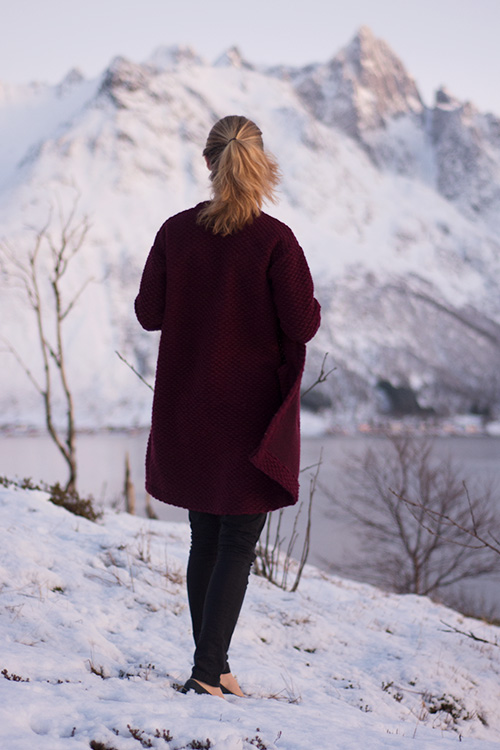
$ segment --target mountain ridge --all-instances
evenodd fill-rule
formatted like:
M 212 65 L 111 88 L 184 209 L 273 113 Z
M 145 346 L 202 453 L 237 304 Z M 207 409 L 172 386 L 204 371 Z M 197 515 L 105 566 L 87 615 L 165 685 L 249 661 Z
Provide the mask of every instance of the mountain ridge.
M 379 410 L 375 384 L 380 381 L 413 388 L 422 407 L 443 414 L 478 409 L 487 416 L 499 415 L 500 387 L 497 383 L 500 304 L 498 296 L 500 196 L 500 121 L 439 89 L 433 107 L 424 105 L 415 82 L 389 47 L 364 28 L 328 62 L 297 69 L 265 68 L 248 63 L 234 47 L 209 66 L 190 48 L 162 48 L 141 64 L 116 56 L 101 76 L 89 82 L 72 72 L 56 87 L 25 89 L 4 104 L 4 129 L 0 136 L 12 145 L 0 191 L 0 211 L 4 237 L 22 253 L 33 239 L 25 225 L 41 226 L 54 200 L 67 212 L 77 194 L 80 213 L 90 215 L 93 224 L 88 244 L 74 271 L 75 279 L 83 273 L 97 279 L 79 302 L 67 331 L 81 426 L 147 424 L 151 397 L 115 357 L 117 348 L 150 380 L 154 373 L 155 346 L 134 322 L 132 306 L 146 254 L 158 226 L 169 215 L 209 197 L 209 180 L 200 155 L 211 123 L 232 111 L 254 118 L 263 130 L 266 146 L 276 153 L 284 174 L 279 205 L 272 213 L 293 227 L 308 256 L 323 309 L 323 326 L 310 348 L 306 379 L 312 380 L 327 350 L 338 368 L 323 389 L 332 410 L 332 423 L 373 419 Z M 28 382 L 22 385 L 17 362 L 4 351 L 0 380 L 3 423 L 44 421 Z M 9 268 L 3 263 L 2 335 L 30 358 L 36 348 L 36 330 L 16 291 L 9 283 Z M 94 350 L 95 362 L 81 364 L 84 349 Z

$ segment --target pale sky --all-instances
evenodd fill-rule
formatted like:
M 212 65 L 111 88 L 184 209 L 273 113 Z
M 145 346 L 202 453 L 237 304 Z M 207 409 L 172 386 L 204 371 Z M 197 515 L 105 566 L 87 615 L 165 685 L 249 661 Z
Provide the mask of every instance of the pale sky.
M 349 41 L 361 25 L 367 25 L 390 45 L 416 80 L 426 103 L 431 104 L 434 90 L 444 83 L 457 98 L 471 100 L 482 110 L 500 114 L 500 0 L 305 0 L 102 0 L 4 0 L 0 21 L 0 82 L 22 83 L 34 80 L 56 83 L 73 67 L 79 67 L 87 78 L 102 72 L 117 54 L 138 62 L 145 60 L 160 45 L 187 44 L 210 63 L 231 46 L 237 45 L 245 58 L 254 63 L 300 65 L 328 60 Z

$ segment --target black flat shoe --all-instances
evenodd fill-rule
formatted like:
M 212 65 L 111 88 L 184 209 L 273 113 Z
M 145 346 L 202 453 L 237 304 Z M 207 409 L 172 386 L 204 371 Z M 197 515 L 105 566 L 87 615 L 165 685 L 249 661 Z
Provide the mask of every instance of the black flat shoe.
M 193 691 L 198 694 L 210 694 L 208 690 L 207 690 L 195 680 L 193 678 L 189 678 L 179 692 L 185 694 L 192 690 Z

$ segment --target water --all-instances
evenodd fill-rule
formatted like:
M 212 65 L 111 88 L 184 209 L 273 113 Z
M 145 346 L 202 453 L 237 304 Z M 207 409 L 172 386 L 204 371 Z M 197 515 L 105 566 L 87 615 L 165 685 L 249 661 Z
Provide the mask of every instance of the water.
M 78 485 L 81 496 L 91 494 L 99 505 L 124 509 L 123 489 L 125 472 L 125 455 L 129 456 L 131 475 L 136 491 L 138 515 L 145 515 L 144 461 L 147 439 L 147 431 L 138 431 L 134 433 L 104 433 L 79 435 L 77 443 L 79 475 Z M 321 491 L 317 491 L 314 498 L 309 562 L 325 569 L 341 567 L 344 559 L 353 551 L 362 550 L 363 539 L 354 520 L 335 518 L 332 514 L 332 501 Z M 49 483 L 65 480 L 66 474 L 64 463 L 50 439 L 45 436 L 0 436 L 0 476 L 24 478 L 31 477 L 34 481 L 43 480 Z M 314 465 L 323 450 L 323 461 L 319 477 L 321 485 L 334 495 L 339 489 L 347 458 L 360 455 L 369 446 L 376 447 L 382 438 L 367 436 L 330 436 L 318 438 L 304 438 L 302 444 L 302 467 Z M 446 437 L 434 439 L 437 455 L 450 455 L 463 472 L 463 477 L 496 479 L 500 488 L 500 437 Z M 468 587 L 476 599 L 483 598 L 488 606 L 497 601 L 500 612 L 500 594 L 498 582 L 484 581 Z M 187 521 L 187 511 L 153 500 L 153 509 L 160 519 L 170 521 Z M 311 469 L 301 474 L 301 499 L 307 505 L 310 477 L 315 469 Z M 298 508 L 286 509 L 283 524 L 283 533 L 289 534 Z M 306 511 L 302 508 L 298 532 L 303 533 Z M 293 554 L 300 556 L 302 543 L 300 537 Z

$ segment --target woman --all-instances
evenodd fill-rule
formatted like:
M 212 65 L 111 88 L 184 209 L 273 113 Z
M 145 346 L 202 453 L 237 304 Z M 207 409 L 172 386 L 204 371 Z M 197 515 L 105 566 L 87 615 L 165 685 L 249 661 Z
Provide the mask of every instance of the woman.
M 160 228 L 145 265 L 135 307 L 138 320 L 146 330 L 161 330 L 150 434 L 146 460 L 146 489 L 160 501 L 188 509 L 192 535 L 187 575 L 188 596 L 196 648 L 193 672 L 183 689 L 223 696 L 223 692 L 243 695 L 227 661 L 228 649 L 244 597 L 256 544 L 269 511 L 295 503 L 298 499 L 300 382 L 305 359 L 305 343 L 315 334 L 320 322 L 320 308 L 313 295 L 313 285 L 305 257 L 290 228 L 260 210 L 264 199 L 272 200 L 279 177 L 277 163 L 264 149 L 260 129 L 244 116 L 227 116 L 213 126 L 203 152 L 213 185 L 213 199 L 171 217 Z

